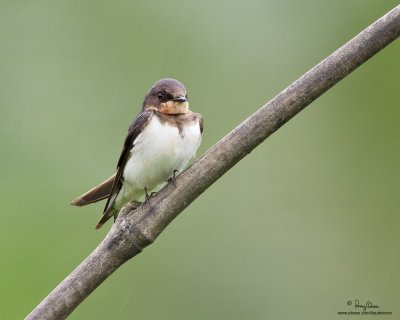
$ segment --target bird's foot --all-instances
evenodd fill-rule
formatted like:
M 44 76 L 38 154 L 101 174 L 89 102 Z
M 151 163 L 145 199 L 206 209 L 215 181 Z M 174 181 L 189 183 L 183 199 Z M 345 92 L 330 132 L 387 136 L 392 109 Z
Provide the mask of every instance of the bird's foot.
M 167 181 L 168 183 L 172 183 L 176 188 L 176 173 L 177 173 L 180 171 L 176 169 L 173 172 L 173 173 L 172 177 L 168 178 Z
M 157 194 L 157 192 L 151 192 L 149 195 L 147 190 L 146 186 L 144 190 L 145 192 L 145 199 L 142 203 L 141 205 L 142 207 L 148 205 L 150 205 L 150 200 L 153 196 Z

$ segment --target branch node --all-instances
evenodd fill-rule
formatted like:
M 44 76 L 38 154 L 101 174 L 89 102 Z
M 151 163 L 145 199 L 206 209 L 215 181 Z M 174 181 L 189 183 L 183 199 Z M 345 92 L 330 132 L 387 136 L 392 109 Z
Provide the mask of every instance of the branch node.
M 140 252 L 146 247 L 154 242 L 154 238 L 149 235 L 143 230 L 141 228 L 141 224 L 139 223 L 143 217 L 141 203 L 136 201 L 129 202 L 121 209 L 115 224 L 114 225 L 115 227 L 120 226 L 120 227 L 126 235 L 126 237 L 133 246 L 135 248 Z M 128 221 L 127 218 L 128 215 L 133 215 L 133 221 L 136 222 L 132 224 L 132 220 Z

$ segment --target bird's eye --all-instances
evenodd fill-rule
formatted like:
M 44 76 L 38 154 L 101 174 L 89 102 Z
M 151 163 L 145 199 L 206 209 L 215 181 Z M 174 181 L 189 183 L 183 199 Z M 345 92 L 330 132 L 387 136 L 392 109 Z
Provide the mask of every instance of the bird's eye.
M 164 97 L 164 93 L 162 92 L 158 92 L 157 95 L 158 99 L 159 97 L 160 99 Z

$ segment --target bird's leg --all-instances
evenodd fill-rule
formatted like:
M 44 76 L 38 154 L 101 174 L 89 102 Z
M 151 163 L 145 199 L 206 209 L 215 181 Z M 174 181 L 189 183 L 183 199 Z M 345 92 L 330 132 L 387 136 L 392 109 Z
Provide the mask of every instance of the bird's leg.
M 146 186 L 144 190 L 145 192 L 145 198 L 143 202 L 142 206 L 149 204 L 150 204 L 150 196 L 147 191 L 147 187 Z
M 173 173 L 172 177 L 171 177 L 166 180 L 168 181 L 166 182 L 171 183 L 171 181 L 176 188 L 176 182 L 175 184 L 176 177 L 176 173 L 180 171 L 176 169 L 173 171 Z
M 150 198 L 157 194 L 157 192 L 150 192 L 152 193 L 148 194 L 147 188 L 146 186 L 144 190 L 145 192 L 145 199 L 143 203 L 142 202 L 142 206 L 147 205 L 151 204 L 150 203 Z

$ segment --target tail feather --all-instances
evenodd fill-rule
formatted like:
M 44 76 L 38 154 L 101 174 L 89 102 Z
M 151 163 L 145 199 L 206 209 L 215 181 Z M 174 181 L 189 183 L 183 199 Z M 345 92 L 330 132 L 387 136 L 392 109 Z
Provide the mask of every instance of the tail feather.
M 104 213 L 101 219 L 98 223 L 95 228 L 96 230 L 101 228 L 110 218 L 114 217 L 114 223 L 119 214 L 119 210 L 117 208 L 113 207 L 108 209 L 104 212 Z M 128 210 L 133 210 L 139 208 L 142 204 L 143 203 L 135 200 L 131 200 L 133 201 L 128 202 Z
M 110 194 L 115 178 L 115 174 L 103 182 L 99 185 L 93 188 L 84 194 L 78 197 L 71 202 L 72 205 L 77 206 L 84 206 L 104 199 L 108 198 Z
M 97 224 L 95 228 L 97 230 L 101 228 L 108 220 L 114 216 L 115 218 L 118 212 L 118 211 L 114 209 L 110 209 L 105 212 L 100 220 Z

